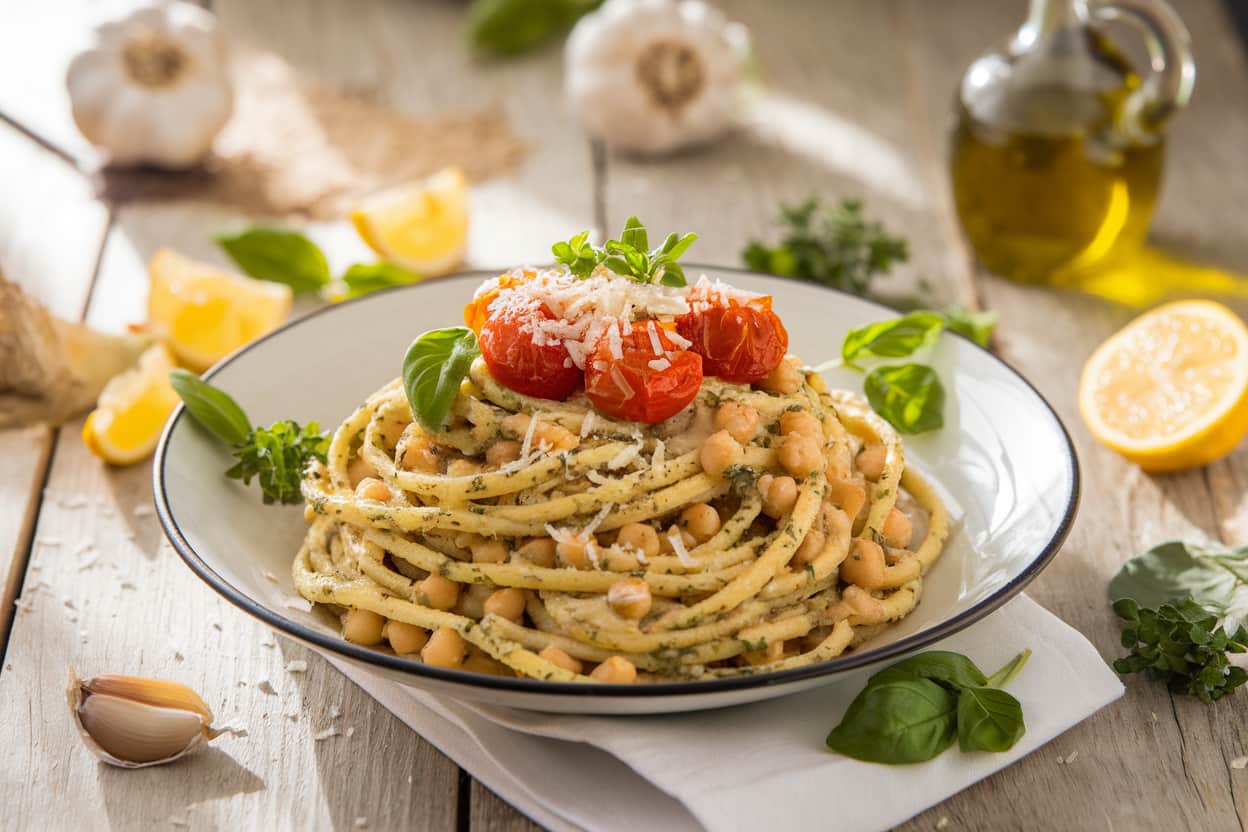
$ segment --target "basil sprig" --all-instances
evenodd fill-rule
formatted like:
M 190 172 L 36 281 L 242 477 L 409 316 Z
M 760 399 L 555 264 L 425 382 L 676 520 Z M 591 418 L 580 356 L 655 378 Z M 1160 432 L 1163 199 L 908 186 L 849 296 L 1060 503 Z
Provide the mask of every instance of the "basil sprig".
M 1146 671 L 1166 682 L 1171 691 L 1189 694 L 1207 703 L 1215 701 L 1248 681 L 1248 672 L 1230 663 L 1227 654 L 1248 652 L 1248 629 L 1243 625 L 1248 616 L 1248 547 L 1234 549 L 1215 544 L 1201 545 L 1172 541 L 1159 545 L 1127 561 L 1108 585 L 1114 612 L 1122 620 L 1122 645 L 1131 652 L 1114 662 L 1114 669 L 1124 674 Z
M 588 243 L 589 231 L 584 231 L 565 242 L 557 242 L 551 248 L 557 262 L 563 264 L 577 277 L 587 277 L 601 264 L 615 273 L 641 283 L 658 283 L 675 287 L 686 286 L 687 282 L 683 269 L 677 261 L 697 239 L 697 234 L 688 233 L 682 236 L 672 233 L 656 248 L 650 250 L 647 229 L 636 216 L 630 216 L 619 239 L 610 240 L 600 248 Z
M 288 285 L 296 293 L 320 294 L 328 299 L 354 298 L 380 289 L 420 282 L 422 276 L 391 262 L 359 263 L 351 265 L 342 275 L 338 283 L 333 282 L 327 258 L 319 246 L 300 232 L 281 228 L 254 227 L 234 235 L 218 235 L 217 241 L 240 269 L 252 278 Z
M 944 317 L 939 313 L 921 310 L 896 319 L 874 323 L 848 332 L 844 339 L 841 350 L 843 363 L 850 368 L 861 369 L 854 362 L 862 357 L 889 358 L 906 357 L 933 342 L 944 326 Z
M 296 504 L 302 501 L 300 484 L 307 465 L 314 459 L 325 462 L 329 441 L 321 432 L 315 421 L 302 426 L 292 420 L 281 420 L 268 427 L 253 427 L 239 404 L 225 392 L 185 370 L 175 368 L 170 375 L 171 384 L 196 422 L 230 446 L 237 462 L 225 472 L 226 476 L 249 485 L 253 477 L 258 479 L 264 503 Z
M 473 361 L 481 354 L 474 331 L 464 327 L 453 327 L 428 331 L 413 341 L 405 355 L 402 368 L 403 386 L 413 414 L 426 429 L 435 432 L 441 430 L 457 393 Z
M 830 749 L 855 759 L 888 764 L 909 764 L 933 759 L 957 741 L 961 751 L 1006 751 L 1026 732 L 1021 706 L 1015 698 L 1001 689 L 1021 670 L 1031 653 L 1026 649 L 989 678 L 967 657 L 947 651 L 932 651 L 915 655 L 874 674 L 848 708 L 841 721 L 825 740 Z

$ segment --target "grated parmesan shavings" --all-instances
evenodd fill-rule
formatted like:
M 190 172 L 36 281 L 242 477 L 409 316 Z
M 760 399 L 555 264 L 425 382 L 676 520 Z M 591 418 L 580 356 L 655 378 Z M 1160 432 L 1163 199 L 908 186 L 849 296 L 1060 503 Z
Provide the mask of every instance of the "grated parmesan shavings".
M 696 564 L 685 545 L 679 529 L 674 528 L 669 531 L 667 536 L 678 558 L 684 566 L 693 568 Z

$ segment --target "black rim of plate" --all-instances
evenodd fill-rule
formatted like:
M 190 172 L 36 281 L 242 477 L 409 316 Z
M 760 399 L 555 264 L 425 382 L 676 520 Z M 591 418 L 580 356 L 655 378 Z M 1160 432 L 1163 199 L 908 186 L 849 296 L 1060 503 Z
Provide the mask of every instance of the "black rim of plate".
M 1072 477 L 1071 490 L 1061 521 L 1051 539 L 1020 574 L 971 607 L 927 629 L 869 651 L 852 653 L 821 663 L 755 675 L 715 679 L 630 685 L 572 683 L 492 676 L 465 671 L 435 668 L 413 660 L 359 646 L 300 624 L 263 605 L 232 585 L 205 562 L 184 537 L 170 509 L 164 483 L 166 454 L 171 436 L 184 416 L 185 408 L 180 403 L 162 432 L 152 465 L 155 507 L 164 532 L 183 561 L 201 579 L 232 604 L 274 628 L 298 640 L 354 660 L 458 686 L 554 696 L 647 698 L 695 696 L 760 687 L 769 687 L 842 672 L 907 654 L 939 641 L 983 619 L 1019 593 L 1052 561 L 1069 533 L 1077 511 L 1081 487 L 1081 474 L 1077 455 L 1067 429 L 1048 401 L 1021 373 L 999 357 L 963 336 L 952 333 L 1002 365 L 1033 393 L 1049 414 L 1065 442 Z M 383 293 L 421 291 L 421 284 L 391 288 L 315 310 L 241 347 L 203 374 L 208 379 L 263 343 L 307 321 L 350 303 L 366 302 Z M 728 272 L 785 283 L 787 279 L 736 267 L 688 264 L 689 271 Z M 473 270 L 438 279 L 438 283 L 484 279 L 499 274 L 499 270 Z M 851 297 L 879 308 L 883 314 L 900 314 L 898 309 L 830 287 L 817 287 L 831 293 Z

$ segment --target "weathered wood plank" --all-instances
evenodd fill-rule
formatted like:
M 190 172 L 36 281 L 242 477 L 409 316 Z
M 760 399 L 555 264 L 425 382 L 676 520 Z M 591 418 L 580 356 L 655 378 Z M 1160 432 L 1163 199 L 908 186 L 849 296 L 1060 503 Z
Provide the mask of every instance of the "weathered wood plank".
M 4 181 L 7 198 L 0 202 L 0 273 L 46 305 L 55 314 L 68 320 L 79 320 L 108 222 L 108 210 L 93 199 L 89 188 L 77 173 L 56 157 L 32 143 L 14 129 L 0 125 L 0 181 Z M 44 424 L 0 432 L 0 457 L 5 475 L 0 478 L 0 519 L 0 653 L 22 576 L 33 522 L 52 444 L 53 431 Z
M 471 801 L 468 828 L 476 832 L 538 832 L 542 828 L 515 809 L 478 781 L 473 780 L 471 788 Z

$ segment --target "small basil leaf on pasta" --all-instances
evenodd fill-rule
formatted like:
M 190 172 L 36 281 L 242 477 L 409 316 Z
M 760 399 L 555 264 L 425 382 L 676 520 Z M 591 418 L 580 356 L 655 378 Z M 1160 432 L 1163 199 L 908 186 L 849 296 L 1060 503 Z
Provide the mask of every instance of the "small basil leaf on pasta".
M 842 345 L 842 359 L 846 366 L 857 368 L 855 361 L 865 358 L 897 358 L 906 357 L 930 343 L 938 336 L 944 325 L 944 318 L 938 313 L 927 311 L 917 311 L 895 319 L 875 323 L 847 332 Z
M 960 306 L 955 306 L 943 310 L 944 322 L 947 329 L 964 336 L 983 347 L 987 347 L 990 338 L 995 328 L 998 316 L 995 311 L 978 311 L 970 310 Z
M 915 763 L 932 759 L 950 747 L 957 737 L 957 695 L 928 678 L 898 678 L 868 685 L 852 702 L 841 721 L 825 740 L 829 748 L 847 756 L 864 761 L 894 764 Z
M 370 264 L 355 264 L 349 267 L 343 275 L 342 279 L 347 288 L 346 297 L 352 298 L 385 288 L 416 283 L 423 279 L 421 275 L 389 262 L 379 262 Z
M 871 684 L 899 678 L 926 678 L 953 689 L 986 685 L 988 680 L 981 670 L 966 656 L 949 651 L 928 651 L 903 660 L 873 675 L 870 679 Z
M 1017 699 L 1005 691 L 989 687 L 967 687 L 958 694 L 957 716 L 959 747 L 962 752 L 980 751 L 1001 752 L 1009 750 L 1026 731 L 1021 705 Z
M 295 291 L 313 293 L 322 289 L 330 280 L 329 264 L 320 248 L 305 236 L 295 231 L 259 227 L 250 229 L 236 235 L 221 235 L 216 238 L 218 243 L 241 269 L 250 276 L 258 279 L 285 284 Z
M 937 429 L 943 426 L 944 388 L 934 370 L 928 366 L 917 364 L 905 364 L 879 367 L 868 373 L 864 380 L 864 391 L 872 408 L 901 433 L 915 434 Z
M 251 431 L 250 421 L 242 409 L 232 397 L 184 369 L 174 369 L 170 374 L 171 385 L 183 401 L 187 410 L 196 421 L 220 439 L 232 446 L 244 443 Z
M 480 353 L 476 335 L 464 326 L 429 331 L 418 337 L 409 348 L 404 358 L 402 373 L 404 389 L 413 413 L 422 425 L 431 432 L 441 430 L 462 381 L 466 376 L 473 361 Z

